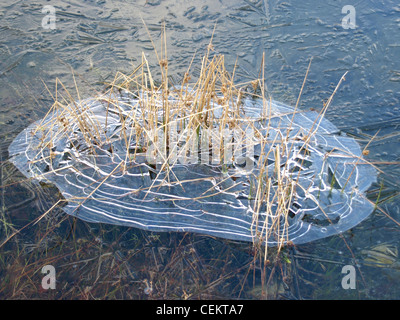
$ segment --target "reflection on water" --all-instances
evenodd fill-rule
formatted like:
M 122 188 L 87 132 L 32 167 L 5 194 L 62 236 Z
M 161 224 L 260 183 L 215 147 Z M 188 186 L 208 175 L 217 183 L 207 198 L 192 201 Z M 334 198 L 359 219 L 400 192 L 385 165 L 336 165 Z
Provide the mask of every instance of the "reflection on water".
M 77 1 L 48 1 L 56 10 L 56 29 L 43 29 L 43 3 L 39 1 L 4 1 L 0 5 L 0 58 L 1 212 L 0 234 L 2 242 L 49 210 L 59 196 L 56 189 L 48 185 L 37 188 L 28 181 L 7 161 L 7 148 L 15 136 L 32 122 L 44 116 L 51 105 L 57 77 L 77 98 L 93 95 L 111 81 L 117 71 L 127 72 L 139 64 L 142 51 L 146 54 L 151 65 L 157 65 L 149 33 L 157 48 L 161 47 L 161 25 L 166 22 L 170 81 L 180 81 L 196 53 L 193 64 L 194 69 L 213 35 L 214 50 L 224 55 L 229 71 L 237 64 L 236 80 L 241 83 L 258 77 L 264 52 L 266 66 L 265 75 L 268 92 L 275 99 L 292 105 L 296 103 L 310 58 L 313 62 L 300 101 L 301 108 L 321 109 L 343 74 L 349 72 L 326 116 L 342 130 L 356 138 L 369 152 L 368 159 L 382 171 L 379 183 L 368 192 L 372 202 L 378 200 L 379 207 L 367 221 L 344 235 L 287 250 L 280 255 L 281 269 L 277 272 L 272 256 L 266 279 L 273 279 L 268 283 L 261 280 L 263 269 L 253 262 L 250 246 L 186 234 L 151 234 L 132 229 L 87 224 L 65 216 L 59 209 L 53 210 L 34 225 L 29 225 L 0 248 L 1 297 L 136 298 L 247 298 L 251 299 L 270 298 L 397 298 L 398 270 L 389 266 L 383 269 L 365 262 L 363 253 L 383 243 L 399 248 L 399 162 L 400 90 L 400 7 L 397 1 L 383 0 L 364 1 L 354 5 L 356 29 L 344 29 L 342 25 L 344 1 L 331 3 L 266 0 L 204 1 L 194 4 L 183 0 L 111 1 L 100 0 L 82 3 Z M 55 264 L 61 289 L 54 292 L 40 290 L 40 269 L 46 264 Z M 342 266 L 358 264 L 357 290 L 345 290 L 341 288 Z M 263 283 L 269 290 L 257 290 Z

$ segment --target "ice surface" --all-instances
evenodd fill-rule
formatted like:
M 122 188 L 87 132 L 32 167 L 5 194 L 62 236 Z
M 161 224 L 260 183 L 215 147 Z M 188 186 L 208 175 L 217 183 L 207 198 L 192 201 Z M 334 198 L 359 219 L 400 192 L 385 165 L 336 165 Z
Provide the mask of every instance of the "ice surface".
M 126 142 L 121 136 L 122 120 L 127 131 L 133 127 L 131 119 L 135 118 L 136 124 L 146 120 L 135 97 L 123 94 L 119 99 L 118 113 L 100 98 L 84 100 L 81 104 L 86 107 L 94 124 L 102 128 L 100 140 L 108 142 L 89 147 L 78 125 L 70 121 L 68 130 L 63 129 L 59 120 L 63 115 L 60 110 L 50 112 L 47 117 L 32 124 L 17 136 L 8 149 L 11 160 L 25 176 L 52 183 L 59 189 L 68 203 L 62 208 L 67 213 L 87 221 L 135 227 L 155 231 L 177 231 L 194 232 L 229 239 L 248 241 L 257 241 L 257 234 L 267 234 L 267 245 L 276 245 L 284 235 L 285 239 L 300 244 L 343 232 L 357 225 L 373 211 L 373 206 L 365 197 L 365 192 L 376 179 L 376 170 L 363 159 L 361 149 L 356 141 L 340 132 L 333 124 L 313 111 L 301 111 L 293 112 L 293 108 L 276 101 L 268 102 L 268 120 L 262 119 L 266 110 L 261 100 L 245 98 L 242 104 L 242 111 L 259 132 L 268 136 L 267 143 L 254 143 L 254 153 L 250 160 L 254 168 L 249 171 L 234 163 L 228 166 L 209 163 L 175 163 L 171 172 L 160 171 L 161 164 L 151 165 L 140 150 L 141 140 L 133 137 L 129 142 L 130 148 L 138 150 L 135 159 L 127 159 Z M 253 190 L 261 169 L 260 159 L 265 159 L 264 153 L 269 153 L 266 174 L 270 180 L 270 191 L 261 203 L 255 203 Z M 275 220 L 274 213 L 278 212 L 278 204 L 274 196 L 278 190 L 278 175 L 288 185 L 293 185 L 286 215 Z M 276 162 L 276 152 L 280 153 L 280 166 Z M 215 117 L 221 116 L 223 112 L 216 108 Z M 265 181 L 263 188 L 268 189 Z

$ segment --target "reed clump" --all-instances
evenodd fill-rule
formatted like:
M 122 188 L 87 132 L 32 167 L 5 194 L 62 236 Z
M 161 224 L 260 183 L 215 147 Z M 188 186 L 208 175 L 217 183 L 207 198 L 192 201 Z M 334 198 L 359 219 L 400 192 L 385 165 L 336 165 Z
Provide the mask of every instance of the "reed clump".
M 114 170 L 124 172 L 128 164 L 137 161 L 145 161 L 156 169 L 157 176 L 164 171 L 164 180 L 175 180 L 175 183 L 182 183 L 174 175 L 174 167 L 179 163 L 199 163 L 225 167 L 228 171 L 226 179 L 235 178 L 228 170 L 246 152 L 251 159 L 250 151 L 258 144 L 263 150 L 265 145 L 273 143 L 276 147 L 258 157 L 256 172 L 246 171 L 246 175 L 251 186 L 249 194 L 254 215 L 254 226 L 259 226 L 259 212 L 264 209 L 270 221 L 266 221 L 263 228 L 254 227 L 254 243 L 263 243 L 273 233 L 278 232 L 280 246 L 288 241 L 286 230 L 273 230 L 269 227 L 282 228 L 281 220 L 287 218 L 295 186 L 287 174 L 283 177 L 281 167 L 286 164 L 281 162 L 282 155 L 287 151 L 287 136 L 275 136 L 272 142 L 267 132 L 261 132 L 255 125 L 255 121 L 267 123 L 273 116 L 269 107 L 270 102 L 265 96 L 264 79 L 262 78 L 238 84 L 234 83 L 235 69 L 231 74 L 226 70 L 223 55 L 212 54 L 210 45 L 201 62 L 200 73 L 196 76 L 188 69 L 179 85 L 169 85 L 168 78 L 169 65 L 165 47 L 159 61 L 162 78 L 155 81 L 146 56 L 142 53 L 141 62 L 130 74 L 118 73 L 103 93 L 90 100 L 74 99 L 61 82 L 57 80 L 54 102 L 48 114 L 54 114 L 51 121 L 42 121 L 31 134 L 43 132 L 40 143 L 37 147 L 37 155 L 32 161 L 46 161 L 49 167 L 43 172 L 38 172 L 38 178 L 45 178 L 47 172 L 52 172 L 53 168 L 52 162 L 59 154 L 54 145 L 54 140 L 67 139 L 70 150 L 67 157 L 77 159 L 84 153 L 92 155 L 93 165 L 96 166 L 96 155 L 105 150 L 112 155 L 114 151 L 110 142 L 117 140 L 123 141 L 125 156 L 119 155 Z M 256 119 L 246 114 L 241 101 L 247 97 L 262 99 L 263 105 L 262 116 Z M 271 153 L 275 159 L 276 168 L 273 182 L 266 169 Z M 106 107 L 105 119 L 100 119 L 91 106 L 98 103 Z M 271 211 L 270 202 L 278 203 L 278 210 Z M 158 187 L 156 178 L 148 190 Z M 209 193 L 198 197 L 210 197 L 216 193 Z M 279 188 L 272 188 L 272 183 L 277 184 Z M 114 130 L 110 129 L 114 123 Z M 150 158 L 155 159 L 152 164 Z
M 85 194 L 68 198 L 67 202 L 76 204 L 74 212 L 93 199 L 100 201 L 99 197 L 93 197 L 113 177 L 129 176 L 132 167 L 148 167 L 150 182 L 128 192 L 124 196 L 145 192 L 145 196 L 139 199 L 144 202 L 148 194 L 152 193 L 154 201 L 170 202 L 173 207 L 191 200 L 194 204 L 207 200 L 211 203 L 221 195 L 241 197 L 245 215 L 251 215 L 251 222 L 247 227 L 254 245 L 262 248 L 267 257 L 268 243 L 276 244 L 279 251 L 284 245 L 292 244 L 289 234 L 290 220 L 293 214 L 292 208 L 300 193 L 305 196 L 313 185 L 298 184 L 303 166 L 309 154 L 308 146 L 320 126 L 323 117 L 345 75 L 341 79 L 334 91 L 312 124 L 303 128 L 296 123 L 297 134 L 293 135 L 292 123 L 297 113 L 304 80 L 295 108 L 284 115 L 272 107 L 272 100 L 266 95 L 263 61 L 258 79 L 240 83 L 235 82 L 236 65 L 230 73 L 226 68 L 224 56 L 213 52 L 211 40 L 196 72 L 192 70 L 192 61 L 179 84 L 171 84 L 169 80 L 170 64 L 168 60 L 164 31 L 161 52 L 155 51 L 161 76 L 157 79 L 153 76 L 154 70 L 144 54 L 130 73 L 118 72 L 103 92 L 89 99 L 81 99 L 77 87 L 78 99 L 74 97 L 57 78 L 53 104 L 45 118 L 29 132 L 38 142 L 32 146 L 30 164 L 39 163 L 34 169 L 34 178 L 46 180 L 47 175 L 62 174 L 66 169 L 83 176 L 79 163 L 100 173 L 101 179 L 92 181 L 93 188 Z M 184 166 L 190 171 L 193 166 L 207 166 L 212 174 L 181 177 L 176 171 Z M 213 185 L 193 196 L 186 196 L 188 186 L 200 181 L 210 181 Z M 165 196 L 165 187 L 180 186 L 182 195 Z M 281 128 L 277 124 L 283 116 L 290 121 L 289 125 Z M 338 185 L 335 181 L 336 169 L 330 182 L 331 190 Z M 162 200 L 153 195 L 162 187 L 164 194 Z M 247 102 L 257 99 L 257 110 Z M 214 173 L 218 170 L 219 178 L 215 179 Z M 319 199 L 313 199 L 317 209 Z M 242 219 L 235 216 L 229 222 Z M 293 168 L 293 160 L 298 161 Z

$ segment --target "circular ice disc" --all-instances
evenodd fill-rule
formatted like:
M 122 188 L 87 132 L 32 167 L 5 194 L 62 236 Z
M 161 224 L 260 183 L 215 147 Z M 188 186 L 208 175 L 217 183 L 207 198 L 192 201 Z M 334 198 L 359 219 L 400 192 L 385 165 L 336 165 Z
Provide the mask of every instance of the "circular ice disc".
M 373 211 L 373 207 L 365 197 L 365 192 L 376 179 L 376 170 L 363 159 L 361 149 L 356 141 L 340 132 L 333 124 L 313 111 L 300 111 L 276 101 L 270 101 L 267 106 L 260 99 L 243 99 L 241 111 L 243 118 L 241 132 L 248 132 L 243 127 L 244 123 L 252 123 L 252 139 L 251 154 L 243 152 L 242 162 L 235 160 L 228 164 L 209 161 L 200 161 L 203 153 L 208 157 L 210 149 L 192 152 L 192 162 L 181 163 L 178 159 L 166 166 L 164 161 L 151 163 L 140 136 L 132 132 L 147 125 L 150 115 L 144 116 L 140 108 L 139 98 L 130 94 L 122 94 L 113 108 L 101 97 L 81 101 L 74 112 L 85 114 L 87 122 L 94 128 L 91 135 L 83 131 L 80 122 L 66 116 L 65 111 L 53 110 L 43 119 L 32 124 L 17 136 L 8 149 L 11 160 L 25 176 L 53 183 L 61 192 L 67 203 L 62 209 L 69 214 L 90 222 L 130 226 L 153 231 L 177 231 L 194 232 L 229 239 L 248 241 L 265 241 L 269 246 L 289 241 L 300 244 L 343 232 L 357 225 Z M 184 132 L 183 126 L 175 138 L 177 147 L 184 148 L 185 143 L 179 140 Z M 214 118 L 223 117 L 223 108 L 214 103 Z M 207 134 L 203 131 L 197 131 L 199 141 Z M 266 139 L 257 142 L 257 133 Z M 167 153 L 171 154 L 177 150 L 170 147 Z M 169 103 L 172 107 L 175 101 L 171 97 Z M 160 111 L 157 117 L 163 117 Z M 218 124 L 212 130 L 218 130 Z

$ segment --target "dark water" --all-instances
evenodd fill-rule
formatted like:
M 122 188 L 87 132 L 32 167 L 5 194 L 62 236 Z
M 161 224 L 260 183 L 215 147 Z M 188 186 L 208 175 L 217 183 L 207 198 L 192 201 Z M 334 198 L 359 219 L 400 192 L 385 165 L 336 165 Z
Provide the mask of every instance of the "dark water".
M 203 1 L 191 2 L 179 0 L 105 1 L 5 1 L 0 4 L 0 149 L 1 172 L 0 272 L 0 298 L 80 299 L 84 298 L 165 299 L 214 299 L 219 298 L 270 299 L 399 299 L 400 263 L 397 253 L 400 242 L 399 172 L 400 150 L 400 6 L 397 1 L 359 1 L 352 4 L 355 10 L 355 29 L 345 29 L 341 20 L 347 15 L 341 11 L 348 1 L 250 1 Z M 224 54 L 227 69 L 231 71 L 237 62 L 236 81 L 244 82 L 258 77 L 264 52 L 266 85 L 273 98 L 292 105 L 296 102 L 310 59 L 312 63 L 300 103 L 302 108 L 321 109 L 335 88 L 341 76 L 348 71 L 345 82 L 341 85 L 326 116 L 343 131 L 355 137 L 369 152 L 367 158 L 381 170 L 379 181 L 369 192 L 370 199 L 379 204 L 376 211 L 363 223 L 345 234 L 294 248 L 287 248 L 277 256 L 270 252 L 270 263 L 265 268 L 251 246 L 192 234 L 159 234 L 105 225 L 88 224 L 65 215 L 59 208 L 55 208 L 37 222 L 38 218 L 60 199 L 57 190 L 47 184 L 39 188 L 28 181 L 8 162 L 8 146 L 15 136 L 32 122 L 44 116 L 51 106 L 57 78 L 77 98 L 76 86 L 81 97 L 93 95 L 111 81 L 117 71 L 128 72 L 140 63 L 142 51 L 153 66 L 157 65 L 153 46 L 142 19 L 146 24 L 156 47 L 160 49 L 162 23 L 166 25 L 170 81 L 180 81 L 195 54 L 194 67 L 205 51 L 215 28 L 213 43 L 216 52 Z M 43 289 L 41 268 L 46 265 L 53 265 L 57 272 L 57 289 Z M 41 24 L 46 15 L 41 11 L 46 4 L 56 8 L 56 29 L 45 29 Z M 344 289 L 342 268 L 347 265 L 355 266 L 355 289 Z

